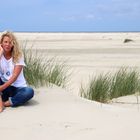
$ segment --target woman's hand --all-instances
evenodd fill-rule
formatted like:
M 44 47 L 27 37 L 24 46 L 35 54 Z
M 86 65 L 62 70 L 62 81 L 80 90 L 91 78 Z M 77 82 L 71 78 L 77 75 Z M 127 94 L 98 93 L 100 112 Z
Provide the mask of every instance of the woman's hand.
M 3 53 L 3 48 L 1 47 L 1 43 L 0 46 L 0 58 Z
M 5 89 L 3 89 L 3 85 L 0 85 L 0 92 L 1 92 Z M 1 93 L 0 94 L 1 96 Z

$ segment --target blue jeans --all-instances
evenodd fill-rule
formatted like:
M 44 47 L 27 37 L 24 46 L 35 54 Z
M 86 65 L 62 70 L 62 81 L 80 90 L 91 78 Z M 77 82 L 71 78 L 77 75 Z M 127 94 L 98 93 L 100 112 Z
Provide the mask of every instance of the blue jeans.
M 11 104 L 12 107 L 18 106 L 23 104 L 30 100 L 34 95 L 34 90 L 30 87 L 18 87 L 10 86 L 8 87 L 4 90 L 2 92 L 2 98 L 3 102 L 4 102 L 9 100 Z M 0 85 L 4 84 L 3 83 L 1 79 L 0 80 Z

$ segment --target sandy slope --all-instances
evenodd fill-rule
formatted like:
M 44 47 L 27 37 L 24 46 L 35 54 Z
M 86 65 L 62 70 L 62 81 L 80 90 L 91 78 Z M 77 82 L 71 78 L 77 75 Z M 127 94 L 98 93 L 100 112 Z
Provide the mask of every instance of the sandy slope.
M 140 136 L 139 134 L 140 126 L 140 114 L 139 110 L 127 109 L 110 105 L 106 105 L 84 99 L 73 95 L 67 92 L 63 89 L 56 87 L 52 88 L 44 88 L 38 89 L 34 98 L 27 104 L 23 106 L 16 108 L 6 108 L 3 113 L 0 114 L 0 138 L 7 140 L 11 139 L 14 140 L 38 140 L 38 139 L 42 140 L 46 139 L 51 140 L 94 140 L 92 139 L 101 140 L 119 140 L 117 139 L 123 140 L 127 139 L 128 140 L 139 140 Z
M 89 78 L 89 75 L 97 75 L 101 73 L 105 73 L 109 71 L 113 72 L 122 66 L 137 67 L 139 70 L 140 58 L 140 33 L 86 33 L 75 34 L 75 33 L 29 33 L 16 33 L 21 42 L 28 41 L 27 47 L 34 45 L 33 47 L 43 52 L 45 56 L 52 56 L 57 55 L 63 59 L 61 60 L 69 59 L 68 64 L 73 70 L 72 80 L 70 84 L 72 84 L 71 90 L 65 90 L 57 87 L 51 88 L 42 88 L 38 89 L 34 98 L 26 105 L 16 108 L 6 108 L 0 115 L 0 138 L 6 140 L 12 139 L 13 140 L 51 140 L 120 140 L 140 140 L 140 112 L 136 103 L 136 99 L 134 96 L 124 97 L 117 99 L 118 102 L 128 102 L 131 104 L 114 103 L 111 105 L 106 105 L 84 99 L 77 96 L 81 82 L 87 82 Z M 125 38 L 133 39 L 135 41 L 126 44 L 122 43 Z
M 16 33 L 17 36 L 21 43 L 22 45 L 22 43 L 27 41 L 27 45 L 25 42 L 27 48 L 31 46 L 34 48 L 32 49 L 37 49 L 37 51 L 42 53 L 41 56 L 50 57 L 52 57 L 57 56 L 59 61 L 67 60 L 67 65 L 71 67 L 70 68 L 72 71 L 72 76 L 70 85 L 70 89 L 75 95 L 79 94 L 79 89 L 81 85 L 81 83 L 87 84 L 89 80 L 89 76 L 96 76 L 101 73 L 101 74 L 105 74 L 109 72 L 112 73 L 119 69 L 119 68 L 123 66 L 130 67 L 137 67 L 139 71 L 140 69 L 140 32 L 136 32 L 130 33 L 132 32 L 117 33 L 113 32 L 115 33 Z M 132 42 L 124 43 L 124 39 L 129 39 L 133 40 Z

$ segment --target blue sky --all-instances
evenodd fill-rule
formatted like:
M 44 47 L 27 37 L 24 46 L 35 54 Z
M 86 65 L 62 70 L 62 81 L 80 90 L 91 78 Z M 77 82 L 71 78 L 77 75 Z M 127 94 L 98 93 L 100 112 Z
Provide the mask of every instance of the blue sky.
M 140 0 L 22 0 L 24 1 L 16 0 L 3 0 L 0 4 L 1 5 L 0 12 L 0 31 L 7 30 L 17 31 L 21 31 L 26 32 L 26 31 L 39 32 L 107 32 L 118 31 L 116 32 L 123 31 L 140 31 Z

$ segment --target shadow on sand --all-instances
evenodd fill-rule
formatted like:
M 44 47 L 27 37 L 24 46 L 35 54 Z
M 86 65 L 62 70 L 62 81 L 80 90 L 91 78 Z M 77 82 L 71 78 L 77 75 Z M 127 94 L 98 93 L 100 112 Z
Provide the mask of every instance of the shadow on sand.
M 29 101 L 24 104 L 23 106 L 35 106 L 39 104 L 40 103 L 33 99 Z

